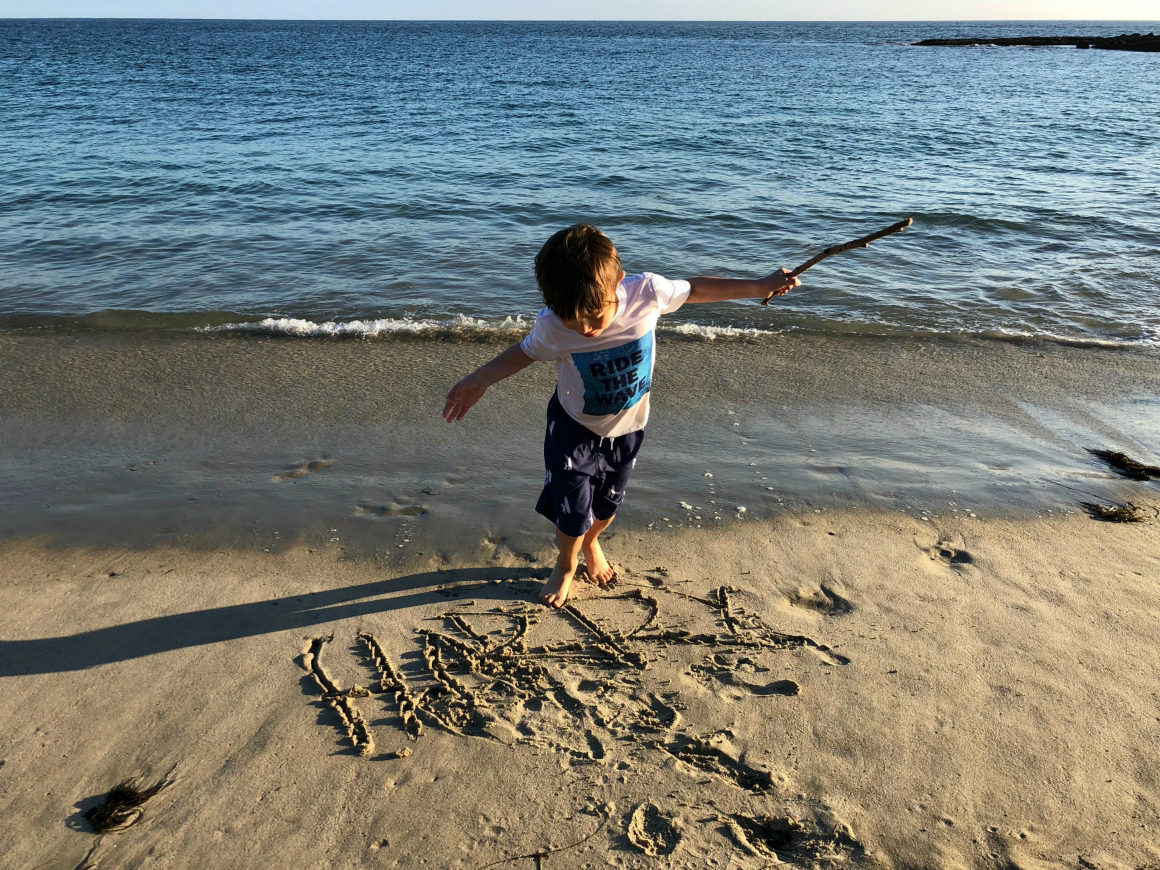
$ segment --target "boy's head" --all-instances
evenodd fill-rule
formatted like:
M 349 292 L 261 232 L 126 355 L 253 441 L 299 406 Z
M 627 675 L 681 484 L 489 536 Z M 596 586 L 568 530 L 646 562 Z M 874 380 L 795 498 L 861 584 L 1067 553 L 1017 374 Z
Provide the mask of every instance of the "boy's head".
M 624 275 L 617 250 L 609 238 L 593 225 L 577 224 L 554 234 L 545 243 L 535 258 L 535 275 L 547 306 L 567 324 L 599 321 L 611 304 L 615 313 L 616 289 Z M 577 330 L 588 334 L 590 330 Z

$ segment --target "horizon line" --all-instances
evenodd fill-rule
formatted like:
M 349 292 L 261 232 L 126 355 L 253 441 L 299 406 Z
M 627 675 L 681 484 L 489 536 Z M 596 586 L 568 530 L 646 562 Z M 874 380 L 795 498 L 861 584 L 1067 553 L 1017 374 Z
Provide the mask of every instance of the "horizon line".
M 239 16 L 224 17 L 192 16 L 175 17 L 100 15 L 28 16 L 0 15 L 1 21 L 146 21 L 169 22 L 206 21 L 326 23 L 333 22 L 356 23 L 633 23 L 723 23 L 794 23 L 801 24 L 824 23 L 894 23 L 911 24 L 986 23 L 1044 23 L 1048 22 L 1091 23 L 1133 22 L 1138 23 L 1160 24 L 1160 19 L 1112 18 L 942 18 L 926 19 L 881 18 L 830 18 L 807 19 L 785 18 L 723 19 L 687 18 L 598 18 L 588 19 L 552 18 L 306 18 L 243 17 Z

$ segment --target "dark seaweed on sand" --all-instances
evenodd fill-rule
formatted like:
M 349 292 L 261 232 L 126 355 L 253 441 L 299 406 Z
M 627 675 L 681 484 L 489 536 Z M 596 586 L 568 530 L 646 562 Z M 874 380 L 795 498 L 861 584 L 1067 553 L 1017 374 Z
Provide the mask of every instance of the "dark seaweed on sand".
M 138 787 L 139 780 L 132 779 L 123 781 L 110 790 L 103 803 L 86 811 L 83 815 L 97 833 L 103 833 L 121 830 L 131 825 L 139 819 L 143 812 L 141 808 L 144 803 L 161 791 L 173 784 L 174 780 L 168 776 L 153 785 L 145 788 Z
M 1099 449 L 1088 448 L 1088 452 L 1107 463 L 1116 473 L 1126 478 L 1137 480 L 1160 479 L 1160 467 L 1143 464 L 1125 455 L 1124 453 Z
M 1129 502 L 1106 505 L 1089 502 L 1082 502 L 1081 506 L 1087 511 L 1092 518 L 1111 522 L 1126 523 L 1144 523 L 1148 518 L 1143 509 Z

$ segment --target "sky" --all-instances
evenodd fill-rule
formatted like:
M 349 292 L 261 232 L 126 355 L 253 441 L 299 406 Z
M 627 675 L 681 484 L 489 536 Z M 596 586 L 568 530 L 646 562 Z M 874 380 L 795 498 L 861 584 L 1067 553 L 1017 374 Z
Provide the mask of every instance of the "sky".
M 750 20 L 1064 20 L 1160 20 L 1160 0 L 928 0 L 919 4 L 913 0 L 685 0 L 586 0 L 582 5 L 573 0 L 351 0 L 0 0 L 0 17 L 243 18 L 284 19 L 419 19 Z

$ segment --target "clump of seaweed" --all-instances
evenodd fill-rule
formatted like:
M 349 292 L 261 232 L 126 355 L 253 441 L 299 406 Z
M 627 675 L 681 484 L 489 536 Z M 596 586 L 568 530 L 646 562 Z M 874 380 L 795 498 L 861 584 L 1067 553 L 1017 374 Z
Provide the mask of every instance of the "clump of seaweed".
M 112 788 L 101 804 L 86 811 L 83 815 L 97 833 L 104 833 L 122 830 L 134 824 L 143 814 L 142 805 L 151 798 L 174 783 L 174 779 L 168 775 L 151 786 L 141 788 L 139 780 L 133 779 L 125 780 Z
M 1081 506 L 1085 509 L 1092 518 L 1109 522 L 1126 523 L 1142 523 L 1149 519 L 1143 508 L 1129 502 L 1107 505 L 1090 502 L 1081 502 Z
M 1137 461 L 1120 452 L 1092 448 L 1088 448 L 1088 452 L 1107 463 L 1117 474 L 1128 479 L 1139 480 L 1160 479 L 1160 467 L 1147 465 Z

